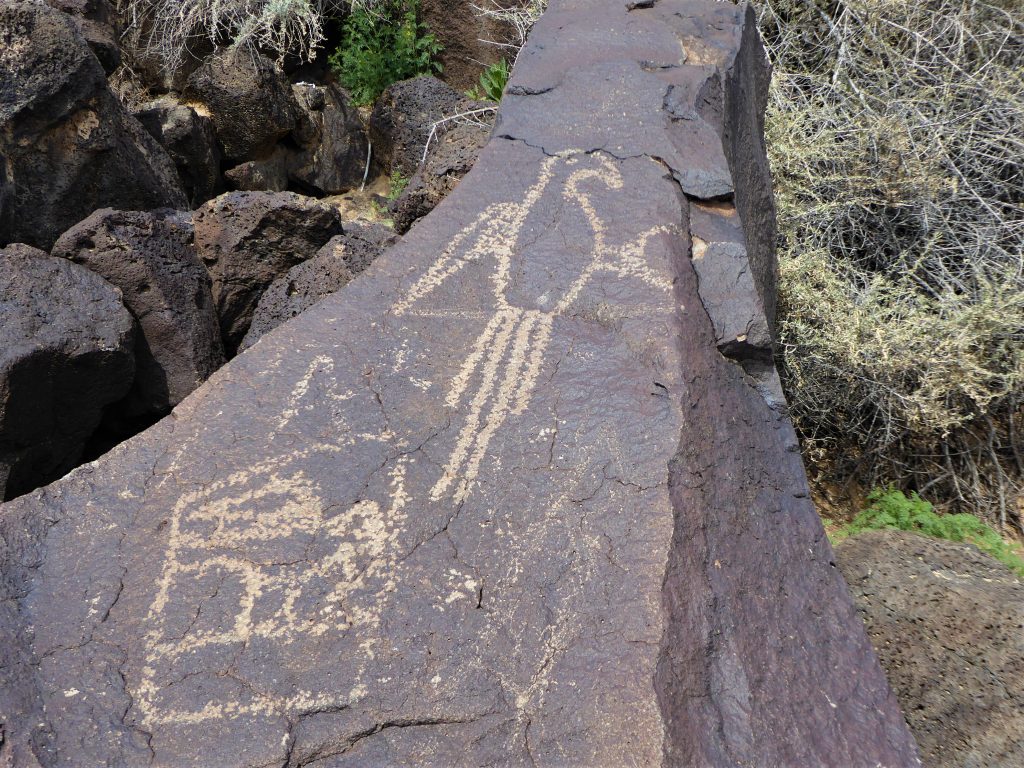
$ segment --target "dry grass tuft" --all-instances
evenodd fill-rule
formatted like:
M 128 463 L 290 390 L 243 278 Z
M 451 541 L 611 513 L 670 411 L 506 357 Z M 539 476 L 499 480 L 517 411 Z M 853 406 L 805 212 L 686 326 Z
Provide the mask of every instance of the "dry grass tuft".
M 1024 469 L 1024 8 L 1010 0 L 761 0 L 760 27 L 775 68 L 767 130 L 780 224 L 780 337 L 785 385 L 807 456 L 834 481 L 855 478 L 867 486 L 896 483 L 1022 531 L 1019 505 Z

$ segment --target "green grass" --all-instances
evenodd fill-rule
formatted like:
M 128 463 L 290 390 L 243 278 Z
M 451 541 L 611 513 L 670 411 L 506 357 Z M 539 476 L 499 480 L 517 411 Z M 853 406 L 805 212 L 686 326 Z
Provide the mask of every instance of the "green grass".
M 940 515 L 935 512 L 932 504 L 922 498 L 915 492 L 908 497 L 900 491 L 891 488 L 886 490 L 877 489 L 868 496 L 869 506 L 835 534 L 833 538 L 837 542 L 863 531 L 891 529 L 907 531 L 934 538 L 974 544 L 978 549 L 998 560 L 1011 569 L 1019 577 L 1024 578 L 1024 561 L 998 533 L 975 516 L 967 513 Z
M 479 84 L 466 92 L 467 97 L 480 101 L 500 102 L 511 73 L 510 65 L 505 59 L 487 67 L 480 76 Z

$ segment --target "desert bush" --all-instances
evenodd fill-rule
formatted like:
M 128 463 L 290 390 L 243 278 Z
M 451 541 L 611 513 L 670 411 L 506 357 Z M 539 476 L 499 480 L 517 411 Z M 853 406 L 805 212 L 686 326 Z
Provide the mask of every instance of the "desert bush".
M 436 58 L 442 48 L 423 23 L 417 21 L 417 0 L 376 0 L 371 4 L 355 6 L 345 21 L 341 45 L 331 57 L 330 62 L 341 82 L 350 92 L 356 105 L 370 104 L 392 83 L 420 75 L 440 73 L 441 67 Z
M 205 38 L 215 43 L 228 43 L 235 47 L 260 49 L 282 57 L 289 53 L 310 60 L 324 38 L 324 25 L 327 19 L 348 9 L 374 0 L 115 0 L 119 10 L 128 23 L 126 42 L 129 47 L 155 55 L 172 71 L 179 66 L 186 51 L 197 39 Z
M 908 496 L 896 489 L 890 488 L 885 490 L 877 489 L 868 495 L 869 506 L 833 536 L 834 540 L 839 541 L 863 531 L 889 529 L 908 531 L 935 538 L 958 542 L 969 542 L 1006 565 L 1019 576 L 1024 577 L 1024 561 L 998 533 L 975 516 L 967 513 L 940 515 L 935 512 L 933 505 L 915 493 Z
M 1019 504 L 1024 467 L 1021 436 L 1024 415 L 1024 8 L 1011 0 L 761 0 L 760 27 L 774 67 L 766 131 L 779 215 L 781 372 L 807 458 L 829 478 L 928 490 L 956 510 L 973 511 L 1000 525 L 1021 527 Z

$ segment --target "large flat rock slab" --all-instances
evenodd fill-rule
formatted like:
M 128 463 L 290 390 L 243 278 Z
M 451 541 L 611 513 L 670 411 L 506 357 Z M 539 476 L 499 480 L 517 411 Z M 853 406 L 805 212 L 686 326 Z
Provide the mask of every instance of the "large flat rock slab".
M 760 347 L 737 355 L 724 336 L 765 320 L 757 280 L 735 265 L 751 233 L 732 194 L 720 184 L 683 186 L 691 166 L 729 180 L 727 110 L 696 112 L 697 98 L 723 106 L 728 83 L 752 85 L 735 68 L 740 55 L 765 65 L 745 9 L 711 2 L 663 3 L 631 11 L 619 0 L 555 4 L 534 33 L 539 41 L 558 39 L 559 20 L 574 9 L 572 35 L 620 40 L 592 59 L 536 42 L 523 57 L 495 136 L 454 194 L 347 287 L 267 335 L 220 371 L 160 424 L 51 486 L 0 508 L 0 700 L 6 753 L 15 765 L 330 766 L 917 765 L 916 749 L 843 585 L 811 504 L 793 430 L 781 412 L 775 376 Z M 718 58 L 653 64 L 648 52 L 685 13 L 722 37 Z M 704 303 L 693 260 L 696 238 L 712 285 L 716 252 L 736 284 L 726 311 Z M 673 134 L 684 99 L 718 142 L 707 148 Z M 651 97 L 683 82 L 672 105 Z

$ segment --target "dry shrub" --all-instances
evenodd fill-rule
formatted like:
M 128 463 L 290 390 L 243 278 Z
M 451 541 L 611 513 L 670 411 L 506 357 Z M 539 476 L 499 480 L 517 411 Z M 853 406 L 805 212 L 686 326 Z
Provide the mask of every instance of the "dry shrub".
M 129 24 L 126 42 L 129 46 L 158 57 L 170 71 L 177 69 L 185 53 L 197 40 L 206 39 L 215 43 L 227 43 L 235 47 L 259 49 L 281 57 L 291 54 L 310 60 L 324 38 L 324 25 L 327 19 L 356 4 L 370 5 L 374 0 L 115 0 L 119 10 Z
M 775 68 L 766 130 L 779 214 L 781 367 L 793 415 L 809 459 L 831 479 L 916 489 L 951 506 L 1022 531 L 1019 506 L 1024 472 L 1024 71 L 1024 6 L 1013 0 L 761 0 L 760 27 Z
M 508 58 L 514 63 L 526 41 L 529 31 L 547 8 L 548 0 L 482 0 L 482 4 L 472 6 L 477 15 L 495 22 L 503 33 L 499 39 L 482 40 L 482 42 L 504 49 L 509 53 Z

